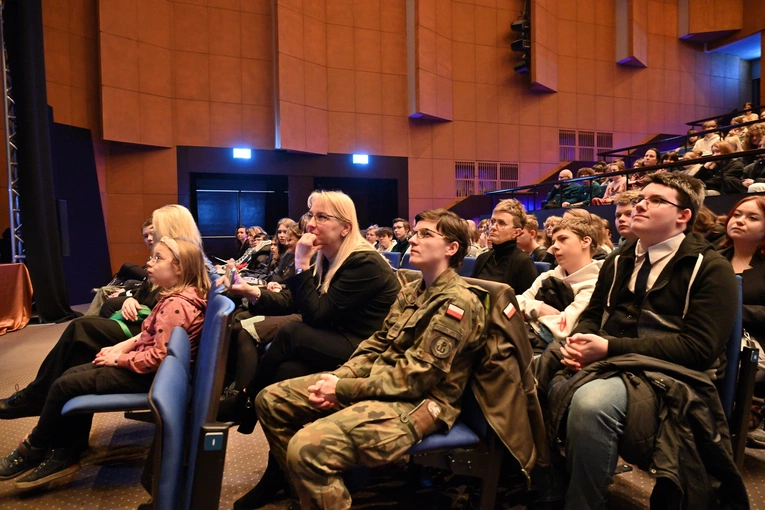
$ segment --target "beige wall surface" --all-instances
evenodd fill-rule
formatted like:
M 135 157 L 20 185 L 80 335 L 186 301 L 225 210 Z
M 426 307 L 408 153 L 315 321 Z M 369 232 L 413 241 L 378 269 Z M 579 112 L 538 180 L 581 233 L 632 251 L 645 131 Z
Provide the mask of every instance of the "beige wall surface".
M 637 143 L 657 133 L 683 133 L 686 121 L 719 113 L 740 106 L 749 93 L 748 66 L 736 57 L 706 53 L 678 39 L 678 1 L 648 1 L 646 68 L 617 65 L 614 0 L 535 0 L 545 17 L 538 40 L 545 53 L 539 79 L 557 84 L 557 92 L 533 92 L 527 75 L 516 75 L 509 44 L 515 37 L 509 25 L 522 11 L 522 0 L 415 0 L 416 30 L 417 106 L 434 119 L 409 119 L 406 0 L 278 0 L 273 7 L 271 0 L 43 0 L 46 71 L 49 101 L 56 121 L 90 129 L 93 133 L 112 264 L 145 259 L 137 226 L 158 206 L 178 199 L 175 146 L 275 148 L 278 133 L 283 147 L 315 153 L 362 153 L 409 157 L 409 216 L 426 207 L 447 206 L 455 203 L 454 162 L 483 160 L 520 163 L 520 183 L 534 183 L 557 168 L 559 128 L 613 132 L 615 148 Z

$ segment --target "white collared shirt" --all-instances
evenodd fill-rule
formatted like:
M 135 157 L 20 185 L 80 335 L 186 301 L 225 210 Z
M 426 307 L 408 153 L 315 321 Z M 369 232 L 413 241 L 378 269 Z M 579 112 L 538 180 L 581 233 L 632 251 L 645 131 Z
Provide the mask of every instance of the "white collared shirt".
M 678 250 L 685 237 L 685 233 L 681 233 L 662 242 L 656 244 L 648 248 L 647 254 L 651 262 L 651 267 L 647 282 L 647 286 L 646 291 L 650 290 L 653 286 L 661 272 Z M 646 251 L 643 247 L 640 240 L 638 240 L 635 251 L 636 258 L 635 263 L 629 283 L 629 289 L 634 293 L 636 277 L 645 260 L 646 255 Z

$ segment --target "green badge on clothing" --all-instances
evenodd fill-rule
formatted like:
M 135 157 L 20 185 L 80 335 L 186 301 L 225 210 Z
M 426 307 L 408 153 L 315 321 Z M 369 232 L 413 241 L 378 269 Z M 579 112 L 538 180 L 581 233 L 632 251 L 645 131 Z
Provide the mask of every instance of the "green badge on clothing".
M 442 359 L 446 358 L 450 355 L 452 348 L 452 344 L 450 339 L 442 336 L 436 339 L 431 345 L 431 350 L 432 354 L 438 358 Z

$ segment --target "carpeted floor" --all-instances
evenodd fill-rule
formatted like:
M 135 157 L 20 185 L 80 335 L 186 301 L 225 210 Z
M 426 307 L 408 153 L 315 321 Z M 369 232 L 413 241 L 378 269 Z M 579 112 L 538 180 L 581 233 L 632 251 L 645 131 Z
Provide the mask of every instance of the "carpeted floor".
M 139 482 L 143 461 L 153 434 L 153 426 L 125 419 L 121 413 L 96 414 L 91 435 L 91 451 L 82 459 L 82 468 L 67 486 L 34 493 L 19 493 L 14 489 L 12 481 L 0 482 L 0 509 L 132 509 L 149 499 Z M 471 482 L 434 473 L 435 487 L 412 491 L 405 486 L 403 470 L 392 468 L 375 474 L 372 484 L 353 492 L 355 508 L 415 508 L 419 510 L 451 508 L 474 508 L 478 498 L 478 489 Z M 0 399 L 9 396 L 17 385 L 23 387 L 33 379 L 41 361 L 58 339 L 66 324 L 55 325 L 30 325 L 19 331 L 0 336 Z M 232 431 L 229 438 L 220 508 L 229 510 L 235 500 L 250 489 L 260 478 L 265 467 L 268 446 L 259 427 L 252 435 L 245 436 Z M 616 477 L 610 493 L 610 508 L 629 509 L 647 508 L 653 481 L 646 473 L 635 470 Z M 765 510 L 765 450 L 748 449 L 743 473 L 753 509 Z M 35 425 L 36 417 L 0 422 L 0 455 L 7 455 Z M 264 508 L 270 509 L 287 509 L 288 503 L 283 499 Z M 505 508 L 512 508 L 517 502 L 500 503 Z

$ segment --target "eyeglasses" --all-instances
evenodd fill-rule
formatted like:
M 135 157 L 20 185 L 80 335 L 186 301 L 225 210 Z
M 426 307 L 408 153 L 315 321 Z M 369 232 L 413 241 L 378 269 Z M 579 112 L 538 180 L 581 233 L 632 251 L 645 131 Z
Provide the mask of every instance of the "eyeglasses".
M 148 257 L 147 264 L 156 264 L 164 260 L 160 255 L 153 255 L 153 256 Z
M 425 239 L 430 238 L 434 236 L 438 236 L 442 238 L 446 237 L 440 233 L 425 227 L 423 227 L 414 231 L 412 238 L 417 237 L 420 239 Z
M 504 221 L 505 220 L 491 218 L 489 221 L 489 226 L 496 226 L 498 230 L 503 230 L 506 228 L 512 226 Z M 513 225 L 512 228 L 520 228 Z
M 315 214 L 309 211 L 305 215 L 308 223 L 313 219 L 319 224 L 324 224 L 332 218 L 336 219 L 345 222 L 348 221 L 338 216 L 331 215 L 323 213 L 317 213 Z
M 646 207 L 649 209 L 654 209 L 658 208 L 661 204 L 665 203 L 671 205 L 680 209 L 684 209 L 687 207 L 684 207 L 659 196 L 655 196 L 647 197 L 639 196 L 631 201 L 632 205 L 635 206 L 641 202 L 646 201 Z

